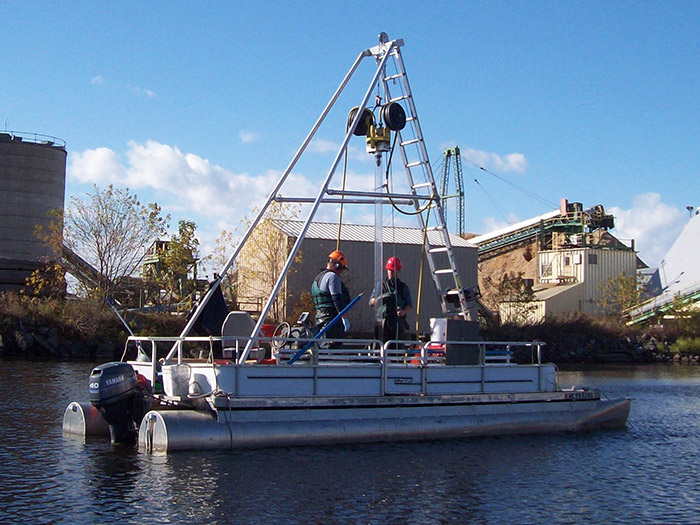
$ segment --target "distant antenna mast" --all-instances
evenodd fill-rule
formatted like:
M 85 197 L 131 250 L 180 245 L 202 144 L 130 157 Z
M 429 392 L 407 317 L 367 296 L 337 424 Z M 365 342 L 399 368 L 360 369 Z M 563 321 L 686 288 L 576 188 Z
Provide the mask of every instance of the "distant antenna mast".
M 447 212 L 447 199 L 454 198 L 458 198 L 458 203 L 456 213 L 456 226 L 457 232 L 460 236 L 465 233 L 465 226 L 464 213 L 465 205 L 464 200 L 463 177 L 460 149 L 457 145 L 453 148 L 448 148 L 443 151 L 443 156 L 442 171 L 440 177 L 440 194 L 443 204 L 443 209 Z M 448 192 L 451 168 L 454 163 L 455 194 L 449 195 Z

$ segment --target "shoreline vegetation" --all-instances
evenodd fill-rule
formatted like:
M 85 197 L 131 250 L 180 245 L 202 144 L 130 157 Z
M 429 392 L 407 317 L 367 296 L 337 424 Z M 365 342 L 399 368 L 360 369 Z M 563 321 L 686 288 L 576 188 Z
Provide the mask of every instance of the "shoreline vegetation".
M 107 305 L 91 300 L 66 300 L 30 297 L 13 294 L 1 294 L 0 299 L 0 358 L 49 359 L 121 359 L 128 333 L 115 314 Z M 537 324 L 524 326 L 506 325 L 490 328 L 482 333 L 484 339 L 506 341 L 544 341 L 542 361 L 567 364 L 648 363 L 670 361 L 697 363 L 700 359 L 700 339 L 689 336 L 677 327 L 654 325 L 643 328 L 626 326 L 618 321 L 583 315 L 574 315 L 561 318 L 549 319 Z M 156 313 L 142 314 L 129 312 L 123 315 L 133 331 L 140 335 L 178 335 L 184 325 L 184 314 Z M 530 362 L 530 354 L 514 354 L 515 362 Z

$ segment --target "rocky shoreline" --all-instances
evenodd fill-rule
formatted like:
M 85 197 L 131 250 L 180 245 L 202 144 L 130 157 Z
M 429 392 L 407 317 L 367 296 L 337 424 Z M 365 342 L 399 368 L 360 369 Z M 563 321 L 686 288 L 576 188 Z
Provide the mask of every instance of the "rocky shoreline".
M 114 359 L 119 359 L 123 350 L 124 342 L 87 340 L 78 338 L 65 338 L 60 336 L 58 329 L 42 327 L 32 328 L 18 326 L 13 329 L 0 333 L 0 357 L 11 358 L 40 359 L 87 359 L 104 358 L 109 360 Z
M 637 338 L 625 337 L 608 337 L 592 336 L 579 333 L 564 333 L 560 332 L 550 338 L 542 348 L 542 361 L 560 364 L 602 364 L 619 363 L 636 364 L 675 361 L 694 363 L 698 362 L 698 356 L 674 354 L 667 345 L 660 345 L 652 338 L 645 335 Z M 90 359 L 119 360 L 122 355 L 127 334 L 123 333 L 121 337 L 105 338 L 66 336 L 62 334 L 59 328 L 42 326 L 36 327 L 27 326 L 17 322 L 13 327 L 4 329 L 0 334 L 0 358 L 49 359 Z M 522 349 L 515 352 L 514 361 L 520 363 L 529 363 L 531 358 L 529 351 Z M 511 337 L 504 339 L 497 336 L 496 340 L 545 340 L 540 337 L 521 337 L 515 338 Z

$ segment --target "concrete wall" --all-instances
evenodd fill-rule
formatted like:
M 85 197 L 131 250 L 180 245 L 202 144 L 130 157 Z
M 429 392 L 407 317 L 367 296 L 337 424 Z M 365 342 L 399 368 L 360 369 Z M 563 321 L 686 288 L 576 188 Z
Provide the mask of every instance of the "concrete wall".
M 0 291 L 16 290 L 22 286 L 26 277 L 52 255 L 46 245 L 37 239 L 35 231 L 37 225 L 48 226 L 50 221 L 47 215 L 52 209 L 63 207 L 65 192 L 66 151 L 64 147 L 34 142 L 13 140 L 9 134 L 0 133 Z

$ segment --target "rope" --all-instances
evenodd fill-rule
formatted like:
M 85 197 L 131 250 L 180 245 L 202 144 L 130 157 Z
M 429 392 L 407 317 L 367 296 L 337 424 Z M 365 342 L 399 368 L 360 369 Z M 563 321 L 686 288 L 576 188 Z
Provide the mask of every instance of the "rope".
M 421 260 L 419 272 L 418 289 L 418 293 L 416 301 L 416 321 L 415 326 L 416 334 L 419 334 L 419 325 L 422 290 L 422 285 L 424 269 L 424 265 L 427 241 L 428 226 L 430 211 L 428 208 L 424 225 L 423 240 L 421 250 Z
M 340 250 L 340 246 L 342 223 L 344 204 L 344 195 L 341 195 L 341 201 L 339 214 L 338 231 L 336 246 L 336 250 Z M 346 184 L 347 169 L 348 155 L 347 146 L 344 152 L 344 161 L 342 183 L 342 191 L 344 192 Z M 347 133 L 347 127 L 346 130 Z
M 405 211 L 399 208 L 391 197 L 389 190 L 389 170 L 393 156 L 393 154 L 399 134 L 395 132 L 394 136 L 394 140 L 391 148 L 386 170 L 384 187 L 386 188 L 388 200 L 389 200 L 393 209 L 404 215 L 412 216 L 421 214 L 430 207 L 431 203 L 436 200 L 434 192 L 426 203 L 424 207 L 412 212 Z

